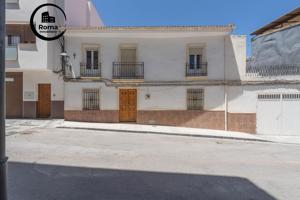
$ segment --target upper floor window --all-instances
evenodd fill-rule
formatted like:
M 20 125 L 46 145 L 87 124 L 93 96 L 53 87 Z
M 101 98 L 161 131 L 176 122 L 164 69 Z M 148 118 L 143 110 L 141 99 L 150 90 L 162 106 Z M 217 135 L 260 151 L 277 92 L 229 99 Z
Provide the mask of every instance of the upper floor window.
M 19 9 L 19 0 L 5 0 L 6 5 L 6 9 Z
M 86 69 L 99 69 L 99 53 L 98 49 L 87 49 L 86 52 Z
M 85 77 L 100 78 L 101 76 L 101 69 L 100 50 L 100 46 L 98 45 L 92 45 L 86 44 L 88 45 L 83 45 L 82 50 L 82 60 L 80 64 L 80 75 L 81 77 Z
M 5 3 L 9 4 L 12 3 L 19 3 L 19 0 L 5 0 Z
M 120 62 L 123 63 L 136 63 L 137 61 L 137 52 L 136 47 L 121 47 L 120 50 Z
M 16 35 L 8 35 L 6 38 L 6 45 L 10 47 L 14 47 L 18 45 L 21 41 L 21 37 Z
M 192 69 L 200 69 L 201 67 L 202 62 L 203 64 L 203 57 L 202 48 L 189 48 L 189 68 Z
M 207 64 L 205 61 L 204 52 L 204 48 L 202 47 L 189 47 L 188 49 L 187 62 L 187 66 L 186 72 L 188 77 L 191 76 L 207 76 Z
M 137 46 L 133 44 L 131 45 L 126 44 L 128 45 L 121 45 L 119 49 L 119 55 L 118 62 L 113 62 L 113 79 L 144 79 L 144 63 L 142 62 L 138 62 L 137 53 Z
M 36 38 L 31 29 L 29 24 L 6 24 L 7 46 L 8 45 L 16 45 L 19 43 L 31 43 L 35 44 L 36 42 Z

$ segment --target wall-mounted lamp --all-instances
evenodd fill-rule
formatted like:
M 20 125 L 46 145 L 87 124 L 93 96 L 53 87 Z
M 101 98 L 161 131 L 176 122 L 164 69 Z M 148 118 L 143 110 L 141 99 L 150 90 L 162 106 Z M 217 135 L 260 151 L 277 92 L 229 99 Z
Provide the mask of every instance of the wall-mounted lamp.
M 63 61 L 68 62 L 69 61 L 69 57 L 67 53 L 68 52 L 63 52 L 59 55 L 65 60 Z
M 68 56 L 67 52 L 63 52 L 60 54 L 61 55 L 59 56 L 66 57 Z

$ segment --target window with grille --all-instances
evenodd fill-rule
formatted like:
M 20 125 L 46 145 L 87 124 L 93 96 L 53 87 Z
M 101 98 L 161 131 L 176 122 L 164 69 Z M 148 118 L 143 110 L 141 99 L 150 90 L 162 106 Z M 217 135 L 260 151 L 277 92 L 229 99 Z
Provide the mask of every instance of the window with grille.
M 190 110 L 203 110 L 204 106 L 204 90 L 202 89 L 188 89 L 187 92 L 187 109 Z
M 281 100 L 281 94 L 258 94 L 258 100 L 263 101 L 274 100 L 272 101 L 277 100 Z
M 283 94 L 283 100 L 295 100 L 299 101 L 300 99 L 300 94 L 299 93 L 297 94 Z
M 100 94 L 99 89 L 86 89 L 84 90 L 83 91 L 83 110 L 99 110 L 100 108 Z

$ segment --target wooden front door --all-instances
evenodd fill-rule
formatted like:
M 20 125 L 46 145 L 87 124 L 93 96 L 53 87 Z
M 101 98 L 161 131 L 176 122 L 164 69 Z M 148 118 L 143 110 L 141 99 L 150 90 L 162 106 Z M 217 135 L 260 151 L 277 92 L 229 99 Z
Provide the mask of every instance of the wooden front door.
M 38 94 L 37 111 L 37 117 L 40 118 L 49 118 L 51 115 L 51 85 L 49 84 L 39 84 L 38 87 Z
M 7 72 L 6 75 L 6 117 L 9 118 L 21 118 L 23 114 L 23 74 L 18 72 Z
M 136 122 L 137 118 L 137 90 L 135 89 L 120 89 L 119 98 L 119 114 L 120 122 Z

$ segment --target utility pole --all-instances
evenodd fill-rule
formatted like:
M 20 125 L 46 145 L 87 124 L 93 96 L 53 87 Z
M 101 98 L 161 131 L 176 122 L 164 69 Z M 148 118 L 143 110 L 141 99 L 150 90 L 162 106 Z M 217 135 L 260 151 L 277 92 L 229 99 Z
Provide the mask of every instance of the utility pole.
M 5 26 L 5 0 L 0 0 L 0 200 L 7 200 L 7 159 L 5 149 L 6 149 L 5 140 L 5 33 L 6 35 Z

